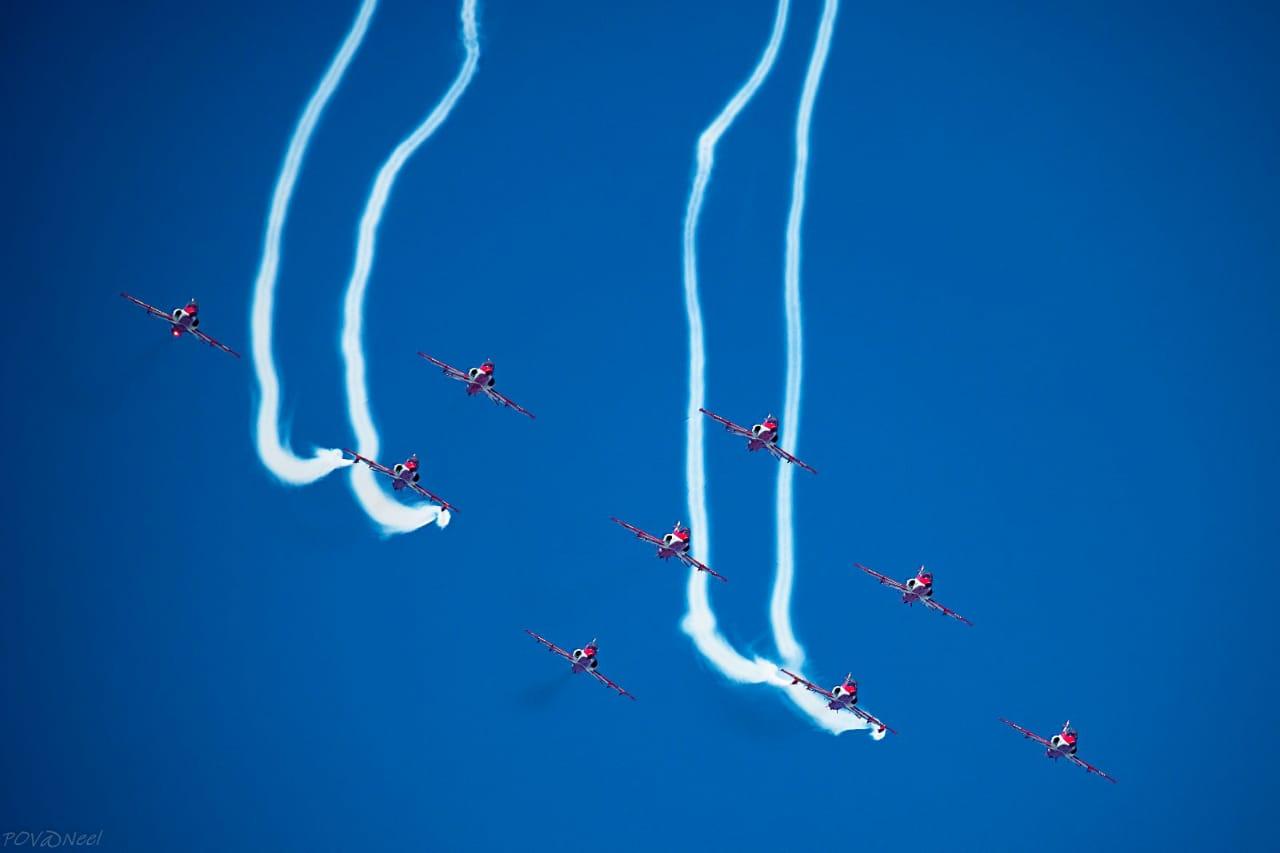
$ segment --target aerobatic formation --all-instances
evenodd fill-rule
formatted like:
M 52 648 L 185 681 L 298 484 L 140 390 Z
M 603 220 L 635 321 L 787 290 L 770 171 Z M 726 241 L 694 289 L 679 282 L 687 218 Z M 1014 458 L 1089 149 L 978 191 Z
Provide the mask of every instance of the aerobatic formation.
M 821 74 L 830 45 L 839 0 L 825 0 L 796 120 L 796 155 L 791 212 L 788 218 L 784 288 L 787 340 L 786 389 L 782 420 L 772 414 L 748 428 L 704 408 L 706 363 L 697 273 L 697 225 L 713 166 L 716 145 L 771 72 L 789 15 L 789 0 L 780 0 L 768 43 L 751 75 L 698 139 L 696 169 L 684 223 L 684 285 L 690 337 L 690 385 L 686 474 L 691 527 L 680 522 L 658 537 L 615 516 L 610 519 L 656 550 L 655 555 L 688 568 L 688 611 L 683 626 L 699 651 L 727 678 L 742 683 L 768 684 L 785 691 L 797 707 L 831 732 L 868 728 L 875 739 L 897 732 L 859 704 L 859 686 L 852 673 L 828 690 L 799 674 L 804 655 L 790 625 L 790 597 L 793 574 L 792 475 L 796 467 L 817 475 L 817 470 L 796 456 L 803 344 L 800 320 L 800 236 L 807 171 L 809 126 Z M 461 19 L 466 57 L 457 78 L 420 126 L 398 145 L 377 176 L 359 228 L 356 263 L 348 289 L 342 347 L 346 362 L 350 417 L 360 450 L 319 450 L 311 460 L 294 456 L 279 431 L 280 385 L 271 351 L 271 319 L 282 232 L 289 202 L 312 132 L 363 38 L 378 0 L 363 0 L 355 22 L 307 105 L 291 140 L 272 201 L 251 315 L 252 347 L 260 395 L 256 434 L 259 453 L 266 467 L 284 483 L 305 485 L 339 467 L 352 467 L 355 494 L 364 509 L 389 532 L 407 532 L 435 520 L 443 527 L 458 508 L 423 485 L 417 453 L 389 467 L 378 462 L 378 438 L 368 406 L 362 341 L 363 297 L 374 258 L 377 228 L 397 173 L 407 159 L 441 125 L 475 73 L 479 53 L 475 0 L 461 0 Z M 763 452 L 779 462 L 777 488 L 777 564 L 770 613 L 775 642 L 785 665 L 743 656 L 719 633 L 709 599 L 706 579 L 728 580 L 709 566 L 710 539 L 703 454 L 703 417 L 711 419 L 745 442 L 748 453 Z M 483 395 L 496 405 L 535 419 L 534 414 L 497 390 L 493 360 L 462 370 L 423 352 L 416 354 L 462 385 L 468 397 Z M 899 594 L 904 605 L 918 604 L 970 626 L 972 621 L 934 600 L 934 575 L 923 566 L 903 582 L 858 563 L 855 567 Z M 121 297 L 166 323 L 173 339 L 188 336 L 238 358 L 240 354 L 200 329 L 200 309 L 194 298 L 167 312 L 124 292 Z M 596 640 L 569 651 L 525 628 L 537 643 L 621 697 L 637 698 L 598 670 L 600 646 Z M 1058 733 L 1047 739 L 1001 717 L 1000 721 L 1043 746 L 1048 759 L 1063 759 L 1114 783 L 1116 779 L 1077 756 L 1078 735 L 1068 721 Z M 374 473 L 389 478 L 394 495 L 409 490 L 428 502 L 416 508 L 398 503 L 376 484 Z

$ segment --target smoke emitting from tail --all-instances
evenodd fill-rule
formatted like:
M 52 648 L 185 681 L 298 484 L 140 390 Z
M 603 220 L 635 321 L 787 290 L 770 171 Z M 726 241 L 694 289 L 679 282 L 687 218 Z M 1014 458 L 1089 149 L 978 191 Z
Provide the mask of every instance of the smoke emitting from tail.
M 830 46 L 839 0 L 826 0 L 813 50 L 804 81 L 795 127 L 795 158 L 791 205 L 786 230 L 785 291 L 787 358 L 782 444 L 784 450 L 794 454 L 797 446 L 803 365 L 803 337 L 800 290 L 801 228 L 805 199 L 811 118 L 818 89 Z M 791 627 L 790 606 L 794 577 L 794 528 L 792 489 L 795 467 L 787 464 L 778 466 L 776 497 L 777 566 L 770 606 L 770 617 L 776 644 L 788 666 L 800 666 L 805 655 Z
M 697 225 L 713 166 L 717 143 L 764 82 L 775 62 L 786 26 L 790 0 L 779 0 L 771 36 L 751 75 L 698 139 L 696 170 L 686 211 L 683 240 L 685 301 L 689 324 L 690 362 L 686 457 L 687 499 L 695 550 L 710 563 L 710 542 L 703 441 L 704 420 L 699 411 L 705 404 L 705 344 L 698 290 L 696 244 Z M 741 683 L 779 686 L 815 722 L 833 733 L 867 728 L 867 724 L 852 714 L 832 712 L 820 696 L 795 687 L 777 665 L 760 657 L 747 658 L 737 652 L 719 631 L 709 602 L 707 577 L 701 572 L 690 572 L 687 589 L 688 611 L 681 625 L 699 650 L 724 676 Z M 789 346 L 788 403 L 794 386 L 795 406 L 786 413 L 794 421 L 799 398 L 799 358 L 791 359 L 791 351 L 799 352 L 799 211 L 803 206 L 804 161 L 806 163 L 809 116 L 833 27 L 837 0 L 827 0 L 797 122 L 797 192 L 793 192 L 792 219 L 788 228 L 788 340 Z M 788 661 L 801 655 L 789 625 L 789 606 L 783 606 L 781 620 L 774 618 L 774 634 Z M 789 558 L 785 580 L 780 562 L 774 597 L 778 599 L 778 586 L 785 585 L 783 601 L 788 603 L 792 573 Z M 790 555 L 790 478 L 787 482 L 787 551 Z M 796 335 L 792 335 L 790 302 L 794 290 Z M 783 552 L 780 513 L 779 554 Z M 790 274 L 794 254 L 794 289 Z M 794 439 L 786 448 L 794 449 Z
M 357 438 L 357 449 L 363 455 L 377 459 L 379 439 L 369 405 L 362 337 L 364 298 L 375 255 L 378 226 L 395 181 L 402 167 L 412 155 L 444 122 L 474 76 L 479 58 L 479 45 L 476 21 L 476 0 L 463 0 L 461 7 L 462 34 L 466 55 L 459 73 L 444 95 L 421 124 L 397 146 L 378 172 L 359 225 L 355 264 L 348 285 L 344 302 L 344 323 L 341 336 L 341 349 L 346 366 L 345 379 L 349 417 Z M 432 522 L 447 526 L 450 514 L 433 505 L 407 506 L 396 501 L 376 483 L 372 472 L 363 465 L 352 470 L 352 487 L 361 506 L 388 534 L 409 532 Z
M 264 465 L 280 480 L 295 485 L 310 483 L 347 464 L 339 449 L 317 450 L 311 458 L 303 458 L 294 454 L 280 432 L 280 384 L 272 349 L 272 317 L 281 250 L 282 234 L 292 193 L 311 137 L 331 96 L 335 91 L 362 41 L 377 5 L 377 0 L 364 0 L 353 24 L 305 108 L 287 148 L 284 162 L 273 193 L 251 310 L 251 351 L 260 395 L 256 423 L 256 445 Z

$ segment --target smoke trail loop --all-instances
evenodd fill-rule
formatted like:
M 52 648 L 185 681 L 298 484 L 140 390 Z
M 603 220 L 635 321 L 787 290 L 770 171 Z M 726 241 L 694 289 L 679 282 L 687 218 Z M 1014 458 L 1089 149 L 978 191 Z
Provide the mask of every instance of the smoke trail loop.
M 710 533 L 707 505 L 703 436 L 704 419 L 698 410 L 705 405 L 705 375 L 706 365 L 703 323 L 698 291 L 696 237 L 701 210 L 714 165 L 716 145 L 763 83 L 775 63 L 785 30 L 790 0 L 779 0 L 771 33 L 765 49 L 748 79 L 698 138 L 696 157 L 696 170 L 686 211 L 683 238 L 685 304 L 689 323 L 689 399 L 687 417 L 686 465 L 687 497 L 693 548 L 705 562 L 711 562 Z M 718 630 L 708 596 L 707 578 L 701 572 L 691 572 L 687 586 L 688 612 L 681 626 L 702 654 L 710 660 L 728 677 L 744 683 L 758 683 L 766 678 L 758 666 L 737 653 Z
M 686 454 L 687 501 L 695 550 L 710 563 L 710 536 L 707 507 L 703 432 L 704 420 L 698 410 L 705 405 L 705 377 L 706 365 L 704 331 L 698 291 L 696 240 L 699 217 L 714 164 L 715 146 L 768 76 L 775 62 L 785 29 L 789 6 L 788 0 L 779 0 L 770 39 L 750 76 L 698 139 L 695 175 L 686 211 L 683 239 L 683 272 L 686 310 L 688 315 L 690 359 Z M 749 659 L 738 653 L 718 630 L 708 596 L 708 579 L 700 572 L 690 572 L 687 589 L 688 609 L 682 626 L 700 652 L 727 678 L 743 684 L 769 684 L 781 689 L 811 720 L 833 733 L 867 728 L 867 724 L 852 714 L 832 712 L 819 695 L 792 688 L 791 679 L 781 673 L 778 665 L 762 658 Z M 824 14 L 825 36 L 819 36 L 819 45 L 828 44 L 836 1 L 828 0 Z M 802 99 L 801 115 L 808 115 Z M 804 136 L 807 145 L 807 119 Z M 797 205 L 793 198 L 793 215 Z
M 251 351 L 259 393 L 255 433 L 258 452 L 265 466 L 281 481 L 295 485 L 310 483 L 347 464 L 338 449 L 318 449 L 311 458 L 301 458 L 294 454 L 280 432 L 280 383 L 272 346 L 272 321 L 283 231 L 290 201 L 312 134 L 362 41 L 377 5 L 377 0 L 364 0 L 351 28 L 305 107 L 288 145 L 282 169 L 273 192 L 251 309 Z
M 359 225 L 355 264 L 348 285 L 344 301 L 344 323 L 341 336 L 341 349 L 346 367 L 345 380 L 349 417 L 356 435 L 358 452 L 375 459 L 381 446 L 369 404 L 363 343 L 363 306 L 369 278 L 375 257 L 377 230 L 397 176 L 410 157 L 445 121 L 474 76 L 479 58 L 479 45 L 476 18 L 476 0 L 463 0 L 460 12 L 466 56 L 460 71 L 444 95 L 419 126 L 396 146 L 377 174 Z M 377 484 L 372 471 L 363 465 L 352 469 L 352 486 L 359 503 L 387 534 L 409 532 L 436 521 L 442 527 L 448 524 L 449 513 L 432 504 L 407 506 L 398 502 Z

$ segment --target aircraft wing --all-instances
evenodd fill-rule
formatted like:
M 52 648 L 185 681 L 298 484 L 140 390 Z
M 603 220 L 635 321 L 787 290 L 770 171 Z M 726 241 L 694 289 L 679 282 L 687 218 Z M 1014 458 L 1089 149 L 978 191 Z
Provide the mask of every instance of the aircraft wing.
M 680 553 L 676 555 L 685 565 L 700 571 L 708 573 L 722 582 L 728 582 L 727 578 L 711 569 L 707 566 L 686 553 Z
M 356 462 L 365 462 L 369 467 L 378 472 L 394 478 L 395 474 L 392 470 L 380 464 L 349 449 L 344 449 L 343 452 L 354 457 Z
M 817 470 L 787 452 L 775 444 L 770 444 L 769 448 L 772 453 L 779 458 L 815 474 L 818 474 Z
M 1093 773 L 1113 783 L 1117 783 L 1116 779 L 1105 772 L 1094 766 L 1073 755 L 1065 756 L 1070 759 L 1073 763 L 1091 773 Z
M 922 599 L 926 607 L 938 611 L 967 625 L 972 626 L 972 622 L 963 616 L 931 599 Z
M 651 544 L 661 547 L 663 542 L 658 538 L 634 526 L 615 517 L 611 517 L 611 520 L 634 533 L 637 537 Z
M 750 429 L 737 424 L 704 408 L 699 408 L 699 411 L 723 425 L 730 432 L 743 437 L 752 438 L 753 436 Z
M 166 321 L 172 325 L 174 322 L 172 318 L 168 313 L 148 304 L 133 296 L 121 291 L 120 295 L 130 302 L 142 308 L 150 315 Z
M 526 633 L 533 638 L 540 644 L 546 647 L 550 651 L 572 662 L 573 661 L 572 654 L 528 629 L 524 629 Z
M 875 578 L 881 583 L 901 592 L 907 592 L 905 585 L 900 582 L 879 573 L 860 563 L 855 563 L 856 567 Z
M 1002 722 L 1023 734 L 1026 738 L 1034 740 L 1047 748 L 1052 748 L 1048 740 L 1004 718 L 998 718 Z
M 201 331 L 197 329 L 189 329 L 188 331 L 198 339 L 214 348 L 219 349 L 240 359 L 240 354 L 229 347 Z
M 509 398 L 493 389 L 485 388 L 487 394 L 495 403 L 512 409 L 532 419 L 536 419 L 535 415 L 514 402 Z
M 408 485 L 417 493 L 428 500 L 437 504 L 444 510 L 448 510 L 452 512 L 459 512 L 457 508 L 419 484 L 417 483 L 409 483 Z
M 423 352 L 419 351 L 417 354 L 424 359 L 441 368 L 443 373 L 453 379 L 465 382 L 471 382 L 467 374 Z
M 856 706 L 845 706 L 861 719 L 877 727 L 882 731 L 887 731 L 896 735 L 897 731 L 889 727 L 873 715 Z
M 619 696 L 631 698 L 634 701 L 636 697 L 607 677 L 595 670 L 587 669 L 586 671 L 592 675 L 595 679 L 605 686 L 617 692 Z
M 808 690 L 822 695 L 829 700 L 834 700 L 835 698 L 833 693 L 807 680 L 800 676 L 785 669 L 779 670 L 793 679 L 792 685 L 802 684 Z

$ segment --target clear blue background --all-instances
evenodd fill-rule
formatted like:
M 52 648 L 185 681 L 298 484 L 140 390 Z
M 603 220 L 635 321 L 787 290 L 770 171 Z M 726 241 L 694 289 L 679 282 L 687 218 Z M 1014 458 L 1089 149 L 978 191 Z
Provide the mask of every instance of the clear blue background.
M 450 528 L 382 540 L 352 500 L 344 474 L 298 490 L 276 484 L 254 453 L 252 365 L 179 341 L 115 296 L 123 288 L 164 307 L 199 295 L 207 331 L 248 353 L 248 306 L 270 191 L 298 114 L 354 15 L 355 3 L 38 4 L 11 11 L 0 33 L 5 284 L 4 567 L 0 580 L 3 753 L 0 829 L 104 830 L 103 850 L 801 849 L 841 842 L 865 849 L 1068 850 L 1271 849 L 1276 715 L 1268 567 L 1276 550 L 1277 18 L 1261 4 L 981 3 L 843 6 L 815 115 L 803 257 L 807 368 L 799 453 L 823 473 L 797 476 L 798 556 L 795 620 L 812 676 L 826 684 L 854 669 L 868 706 L 902 732 L 882 743 L 815 731 L 773 689 L 730 686 L 706 666 L 680 631 L 685 580 L 606 521 L 614 513 L 654 530 L 682 516 L 687 346 L 680 277 L 680 232 L 696 137 L 755 63 L 773 16 L 768 2 L 485 3 L 480 71 L 450 120 L 404 169 L 384 221 L 366 312 L 371 391 L 387 457 L 423 453 L 429 483 L 464 509 Z M 275 336 L 295 448 L 349 444 L 337 347 L 340 296 L 351 267 L 357 218 L 376 167 L 443 92 L 461 60 L 455 4 L 386 0 L 313 142 L 287 226 Z M 798 0 L 777 69 L 722 145 L 700 236 L 710 407 L 747 422 L 782 406 L 782 237 L 792 168 L 792 120 L 820 6 Z M 774 466 L 712 430 L 707 435 L 715 566 L 734 581 L 712 594 L 724 630 L 740 649 L 773 654 L 765 609 L 772 579 Z M 505 390 L 540 415 L 535 423 L 470 399 L 412 355 L 420 348 L 463 367 L 493 356 Z M 899 577 L 925 561 L 938 573 L 938 599 L 974 619 L 974 629 L 901 605 L 850 566 L 856 559 Z M 568 674 L 520 632 L 526 625 L 568 646 L 600 636 L 604 670 L 641 697 L 633 705 Z M 1120 778 L 1116 786 L 1059 765 L 995 721 L 1002 714 L 1048 735 L 1069 715 L 1082 731 L 1082 755 Z

